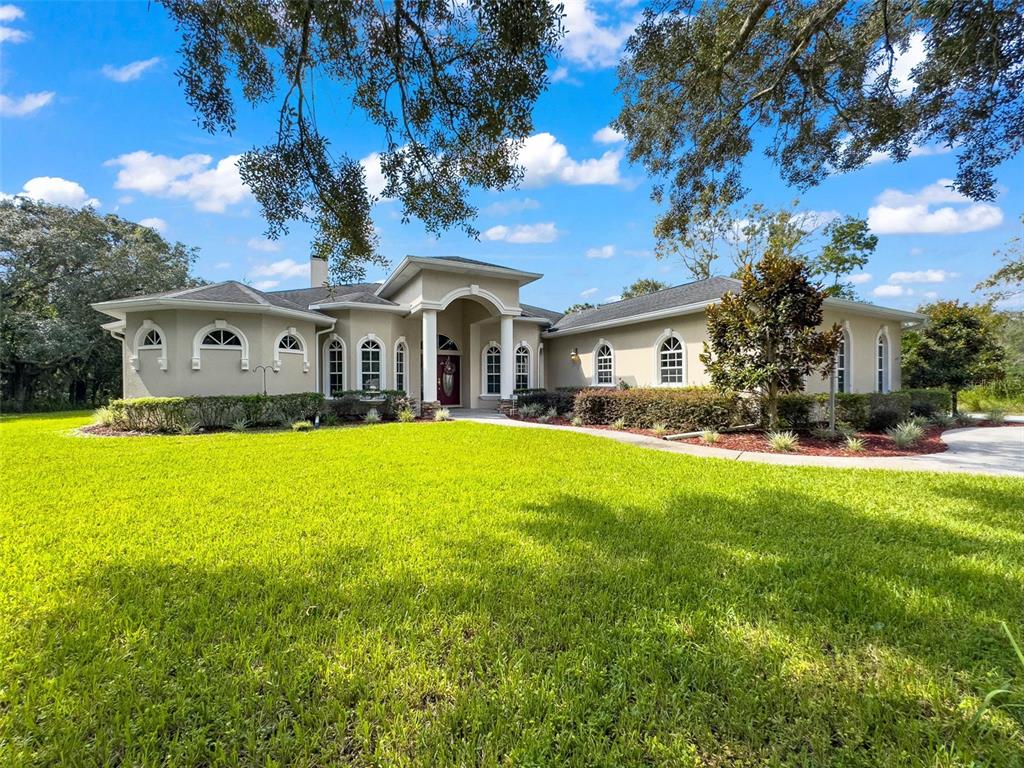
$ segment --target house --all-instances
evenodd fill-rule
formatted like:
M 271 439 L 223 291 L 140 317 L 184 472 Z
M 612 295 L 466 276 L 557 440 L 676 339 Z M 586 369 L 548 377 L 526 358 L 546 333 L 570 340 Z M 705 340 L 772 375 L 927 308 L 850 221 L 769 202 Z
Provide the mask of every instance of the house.
M 737 280 L 717 276 L 567 315 L 521 302 L 521 289 L 543 275 L 461 257 L 406 257 L 383 282 L 328 286 L 326 262 L 311 261 L 311 288 L 264 292 L 235 281 L 98 303 L 92 306 L 116 320 L 102 326 L 123 343 L 124 397 L 259 393 L 265 385 L 269 394 L 319 390 L 329 397 L 345 390 L 399 389 L 409 393 L 429 411 L 437 406 L 491 408 L 509 404 L 516 389 L 582 386 L 690 386 L 710 383 L 698 356 L 706 336 L 705 308 L 740 286 Z M 854 392 L 887 391 L 900 387 L 900 347 L 902 328 L 922 321 L 920 314 L 831 297 L 825 301 L 825 324 L 839 323 L 845 340 L 837 359 L 837 390 Z M 814 377 L 806 383 L 808 391 L 827 391 L 829 381 Z

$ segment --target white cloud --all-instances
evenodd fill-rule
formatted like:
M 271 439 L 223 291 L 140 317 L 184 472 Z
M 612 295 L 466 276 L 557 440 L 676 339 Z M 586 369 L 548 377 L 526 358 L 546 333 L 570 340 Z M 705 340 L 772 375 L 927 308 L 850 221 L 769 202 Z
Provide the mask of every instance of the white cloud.
M 369 194 L 374 197 L 380 197 L 386 186 L 387 180 L 381 168 L 380 161 L 380 153 L 374 152 L 359 160 L 363 167 L 366 179 L 366 184 Z
M 606 18 L 595 13 L 586 0 L 563 0 L 565 35 L 562 41 L 563 57 L 585 69 L 596 69 L 614 66 L 619 62 L 622 47 L 637 23 L 636 17 L 621 22 L 605 25 Z
M 604 301 L 605 303 L 609 303 L 616 302 L 622 300 L 621 295 L 613 295 L 605 298 Z
M 878 234 L 953 234 L 979 231 L 998 226 L 1003 220 L 1002 210 L 997 206 L 987 203 L 972 203 L 968 198 L 951 188 L 952 180 L 940 179 L 914 193 L 908 193 L 893 189 L 886 189 L 876 199 L 876 204 L 868 209 L 868 224 L 872 231 Z M 932 209 L 937 204 L 948 204 L 943 207 Z
M 841 216 L 840 212 L 836 210 L 827 210 L 823 211 L 813 210 L 809 210 L 795 213 L 792 218 L 793 224 L 806 231 L 812 231 L 827 224 Z
M 620 143 L 625 140 L 625 136 L 620 132 L 609 125 L 602 128 L 593 134 L 592 138 L 596 142 L 603 144 L 613 144 Z
M 0 22 L 8 22 L 17 20 L 24 17 L 24 11 L 20 8 L 12 4 L 6 4 L 4 5 L 0 5 Z
M 853 275 L 848 278 L 849 282 L 856 284 L 861 284 L 869 282 L 872 278 L 872 275 L 869 273 L 860 273 Z
M 609 244 L 588 249 L 585 254 L 587 258 L 596 259 L 607 259 L 613 257 L 615 253 L 615 249 L 614 245 Z
M 271 253 L 280 251 L 281 247 L 278 242 L 271 240 L 259 238 L 250 238 L 247 242 L 248 248 L 258 251 Z
M 952 147 L 943 145 L 930 145 L 924 146 L 916 144 L 911 144 L 908 155 L 910 158 L 926 156 L 932 156 L 948 154 L 952 151 Z M 866 162 L 870 165 L 888 161 L 890 157 L 888 153 L 881 151 L 875 151 L 869 155 Z
M 619 167 L 622 156 L 621 150 L 609 150 L 600 157 L 578 161 L 571 158 L 565 145 L 558 142 L 552 134 L 545 132 L 528 137 L 520 150 L 518 160 L 525 170 L 523 185 L 527 187 L 537 187 L 556 182 L 577 185 L 613 185 L 621 182 Z
M 551 74 L 550 79 L 552 83 L 565 82 L 572 85 L 579 85 L 581 84 L 579 80 L 571 76 L 568 67 L 564 66 L 558 66 Z
M 873 291 L 874 296 L 890 298 L 912 295 L 913 291 L 901 285 L 884 284 L 876 287 Z
M 152 57 L 152 58 L 137 61 L 118 67 L 111 65 L 104 65 L 101 70 L 102 74 L 111 80 L 121 83 L 137 80 L 147 71 L 160 62 L 160 57 Z
M 0 116 L 9 117 L 19 117 L 28 115 L 51 103 L 55 95 L 51 90 L 46 92 L 30 93 L 18 98 L 13 98 L 4 94 L 0 94 Z
M 128 205 L 134 203 L 134 197 L 129 195 L 123 195 L 118 198 L 118 203 L 124 205 Z
M 28 34 L 21 30 L 5 26 L 0 26 L 0 43 L 21 43 L 28 39 Z
M 580 295 L 582 298 L 586 298 L 590 297 L 594 295 L 598 292 L 599 288 L 590 288 L 585 290 L 581 291 Z
M 924 297 L 930 300 L 938 299 L 939 294 L 935 291 L 927 291 L 923 293 Z
M 166 221 L 157 217 L 152 217 L 148 218 L 144 218 L 138 222 L 141 226 L 149 227 L 159 232 L 164 232 L 167 227 Z
M 914 32 L 909 36 L 907 48 L 904 52 L 897 49 L 893 62 L 890 84 L 895 94 L 902 96 L 906 96 L 916 88 L 916 83 L 912 75 L 913 69 L 925 60 L 926 55 L 925 42 L 925 35 L 921 32 Z M 867 83 L 871 84 L 880 77 L 884 77 L 888 69 L 888 57 L 884 52 L 877 66 L 872 69 L 867 75 Z
M 23 190 L 14 197 L 24 197 L 54 204 L 65 205 L 77 208 L 86 206 L 97 207 L 101 204 L 96 198 L 89 197 L 81 184 L 58 177 L 36 177 L 24 183 Z
M 239 202 L 249 196 L 249 190 L 241 180 L 238 170 L 239 154 L 225 157 L 212 166 L 213 158 L 203 154 L 192 154 L 177 158 L 137 150 L 108 161 L 104 165 L 119 167 L 115 188 L 133 190 L 160 197 L 188 199 L 200 211 L 223 213 L 229 205 Z
M 941 269 L 928 269 L 917 271 L 900 271 L 892 273 L 889 278 L 889 282 L 894 283 L 941 283 L 953 278 L 960 277 L 958 273 L 948 271 Z
M 280 284 L 280 280 L 264 280 L 260 281 L 252 282 L 252 286 L 258 290 L 264 291 L 273 289 Z
M 227 261 L 220 261 L 222 262 L 217 262 L 214 266 L 215 269 L 221 270 L 226 269 L 231 267 L 231 262 Z
M 510 227 L 505 225 L 499 225 L 486 230 L 482 235 L 485 240 L 494 241 L 501 241 L 518 244 L 541 243 L 547 243 L 555 241 L 561 233 L 553 222 L 548 222 L 529 225 L 518 225 Z
M 483 213 L 490 215 L 505 215 L 540 208 L 540 203 L 536 200 L 528 197 L 521 199 L 514 199 L 506 201 L 499 201 L 491 204 L 483 209 Z
M 251 277 L 278 278 L 285 280 L 300 277 L 308 277 L 310 266 L 308 262 L 299 263 L 291 258 L 287 258 L 267 264 L 262 264 L 254 266 L 249 273 Z

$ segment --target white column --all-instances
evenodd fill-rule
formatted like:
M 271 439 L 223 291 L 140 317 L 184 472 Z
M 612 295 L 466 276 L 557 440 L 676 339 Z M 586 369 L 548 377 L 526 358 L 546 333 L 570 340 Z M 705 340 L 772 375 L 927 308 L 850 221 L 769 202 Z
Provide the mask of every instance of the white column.
M 437 402 L 437 324 L 436 309 L 423 309 L 422 317 L 423 368 L 422 372 L 423 390 L 423 401 L 430 403 Z
M 513 337 L 513 316 L 507 315 L 501 315 L 500 340 L 501 351 L 500 362 L 500 395 L 502 400 L 510 400 L 514 390 L 514 371 L 515 353 Z

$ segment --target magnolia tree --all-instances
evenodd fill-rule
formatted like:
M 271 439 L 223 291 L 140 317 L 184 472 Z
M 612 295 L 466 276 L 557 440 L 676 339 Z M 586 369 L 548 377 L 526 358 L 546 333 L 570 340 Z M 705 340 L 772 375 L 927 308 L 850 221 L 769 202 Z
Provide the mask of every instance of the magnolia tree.
M 825 376 L 831 371 L 841 339 L 840 326 L 821 329 L 826 290 L 812 281 L 808 265 L 801 260 L 769 252 L 760 261 L 743 268 L 740 292 L 724 294 L 720 302 L 707 308 L 708 340 L 700 357 L 710 376 L 713 385 L 721 389 L 746 392 L 761 398 L 769 430 L 778 428 L 778 397 L 780 393 L 800 390 L 806 377 L 815 372 Z

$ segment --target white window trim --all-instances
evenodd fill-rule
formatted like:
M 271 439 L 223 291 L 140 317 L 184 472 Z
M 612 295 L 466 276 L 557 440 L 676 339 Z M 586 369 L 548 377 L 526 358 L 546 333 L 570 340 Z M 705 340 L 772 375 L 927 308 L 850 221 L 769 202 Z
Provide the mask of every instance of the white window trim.
M 372 333 L 370 333 L 360 339 L 355 348 L 356 356 L 356 371 L 357 377 L 356 381 L 357 385 L 356 389 L 363 391 L 363 372 L 362 349 L 364 344 L 369 341 L 374 341 L 379 345 L 380 353 L 380 383 L 379 390 L 383 391 L 387 389 L 387 347 L 381 338 Z
M 226 330 L 235 334 L 241 342 L 241 358 L 240 362 L 241 370 L 245 371 L 249 370 L 249 343 L 244 333 L 235 326 L 230 324 L 225 320 L 215 320 L 214 322 L 202 327 L 195 335 L 193 341 L 192 370 L 197 371 L 201 369 L 201 349 L 225 349 L 222 347 L 202 344 L 202 339 L 210 332 L 216 329 Z
M 161 327 L 149 319 L 145 319 L 134 336 L 133 353 L 130 359 L 130 364 L 135 371 L 139 371 L 141 366 L 139 351 L 145 349 L 159 349 L 160 353 L 157 359 L 157 363 L 160 370 L 164 371 L 168 370 L 167 337 Z M 147 334 L 154 330 L 159 334 L 161 341 L 160 345 L 143 346 L 142 342 Z
M 331 333 L 326 339 L 323 344 L 323 380 L 322 384 L 325 397 L 329 399 L 333 398 L 330 387 L 330 375 L 329 348 L 332 342 L 336 341 L 341 344 L 342 360 L 342 390 L 347 390 L 347 375 L 348 371 L 347 346 L 343 338 L 336 333 Z
M 883 337 L 885 338 L 885 355 L 882 387 L 881 392 L 886 393 L 891 392 L 892 388 L 891 384 L 892 380 L 891 374 L 892 370 L 892 344 L 888 332 L 888 328 L 883 326 L 876 335 L 874 349 L 874 375 L 873 390 L 878 392 L 878 347 L 880 342 Z
M 437 355 L 462 355 L 462 349 L 455 340 L 455 339 L 445 334 L 438 333 L 437 336 Z M 440 337 L 448 338 L 457 348 L 454 350 L 445 350 L 441 349 Z
M 842 344 L 845 349 L 845 358 L 844 362 L 845 378 L 845 393 L 852 393 L 852 362 L 853 358 L 852 349 L 852 335 L 850 332 L 850 324 L 848 320 L 843 322 L 842 329 Z M 838 384 L 838 365 L 837 363 L 836 368 L 837 373 L 836 378 L 836 392 L 839 393 Z M 838 363 L 838 355 L 837 351 L 836 362 Z
M 482 345 L 481 354 L 481 371 L 480 394 L 480 399 L 500 399 L 501 395 L 500 391 L 495 393 L 488 392 L 487 383 L 487 378 L 488 374 L 487 369 L 487 352 L 492 347 L 497 348 L 499 353 L 499 370 L 500 372 L 501 346 L 497 341 L 491 340 Z
M 664 387 L 686 387 L 688 382 L 687 346 L 681 335 L 667 327 L 657 338 L 654 345 L 654 354 L 652 380 L 655 386 Z M 682 371 L 683 381 L 679 383 L 664 383 L 661 379 L 661 346 L 668 338 L 676 338 L 682 346 Z M 596 367 L 596 352 L 595 354 L 595 369 Z
M 309 369 L 308 352 L 308 346 L 304 337 L 293 327 L 288 327 L 277 336 L 274 342 L 273 349 L 273 368 L 276 373 L 281 369 L 281 354 L 301 354 L 303 359 L 303 373 L 307 373 Z M 282 339 L 288 335 L 294 336 L 300 343 L 300 350 L 282 350 L 279 345 Z
M 520 348 L 525 348 L 528 354 L 527 369 L 527 389 L 532 389 L 534 386 L 534 353 L 531 345 L 526 340 L 522 340 L 516 344 L 513 356 L 513 387 L 515 390 L 515 379 L 517 375 L 516 370 L 516 356 Z
M 396 388 L 398 381 L 398 352 L 400 347 L 404 347 L 404 362 L 405 370 L 403 371 L 405 390 L 408 395 L 410 371 L 410 360 L 409 347 L 405 336 L 401 336 L 395 341 L 393 352 L 393 364 L 394 368 L 393 372 L 394 376 L 393 381 Z
M 616 376 L 615 353 L 614 347 L 605 338 L 600 338 L 592 350 L 592 369 L 591 384 L 595 387 L 610 387 L 614 388 L 616 385 Z M 598 366 L 597 361 L 598 351 L 603 345 L 609 348 L 611 360 L 611 382 L 606 384 L 598 384 Z

